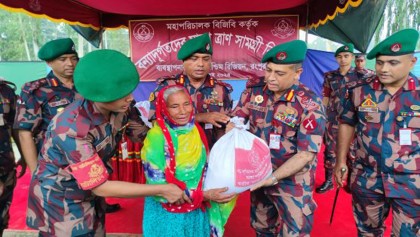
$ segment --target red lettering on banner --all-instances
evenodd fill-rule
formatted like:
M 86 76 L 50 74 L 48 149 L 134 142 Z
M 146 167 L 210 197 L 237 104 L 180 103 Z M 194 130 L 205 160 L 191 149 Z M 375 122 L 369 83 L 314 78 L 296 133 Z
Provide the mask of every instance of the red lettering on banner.
M 264 74 L 265 65 L 259 62 L 264 54 L 277 44 L 293 40 L 298 38 L 298 15 L 268 15 L 266 16 L 250 16 L 244 17 L 234 16 L 230 17 L 186 18 L 173 20 L 169 19 L 155 20 L 135 20 L 130 22 L 131 59 L 135 64 L 141 76 L 141 81 L 154 81 L 158 78 L 183 72 L 182 62 L 177 59 L 177 54 L 183 43 L 192 38 L 204 33 L 209 32 L 212 40 L 213 50 L 212 70 L 211 75 L 221 79 L 246 79 L 250 77 L 258 77 Z

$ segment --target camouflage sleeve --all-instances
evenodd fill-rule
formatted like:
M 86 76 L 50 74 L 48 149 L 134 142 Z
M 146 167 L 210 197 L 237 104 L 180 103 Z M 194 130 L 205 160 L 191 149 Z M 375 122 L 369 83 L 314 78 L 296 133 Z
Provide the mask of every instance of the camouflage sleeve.
M 14 94 L 14 90 L 9 87 L 7 98 L 9 99 L 10 103 L 10 108 L 9 113 L 6 113 L 5 121 L 6 123 L 9 127 L 13 127 L 14 120 L 16 112 L 16 107 L 17 97 L 15 93 Z
M 326 120 L 325 109 L 321 102 L 319 98 L 314 99 L 319 106 L 315 109 L 311 110 L 306 110 L 303 114 L 301 118 L 301 124 L 300 124 L 297 136 L 297 151 L 307 151 L 316 153 L 320 152 L 323 139 L 324 131 L 325 133 Z
M 245 123 L 247 122 L 249 118 L 250 112 L 247 105 L 250 101 L 251 95 L 251 88 L 246 88 L 242 93 L 239 102 L 230 114 L 232 116 L 236 116 L 241 117 L 246 119 Z
M 155 89 L 150 95 L 149 98 L 150 106 L 149 115 L 148 117 L 149 121 L 152 121 L 156 119 L 155 114 L 156 107 L 155 106 L 155 100 L 157 99 L 158 93 L 161 89 L 167 85 L 167 81 L 162 81 Z
M 355 126 L 357 122 L 356 113 L 356 109 L 353 102 L 355 93 L 354 94 L 354 89 L 349 89 L 347 93 L 348 93 L 347 97 L 349 97 L 345 100 L 342 100 L 342 108 L 339 112 L 339 116 L 338 116 L 340 124 L 341 123 L 348 124 L 352 126 Z
M 79 186 L 84 190 L 90 190 L 99 186 L 106 181 L 109 175 L 104 163 L 99 156 L 93 144 L 94 137 L 88 134 L 86 137 L 77 137 L 71 136 L 67 133 L 62 133 L 52 137 L 52 144 L 47 142 L 44 146 L 44 149 L 48 149 L 48 145 L 52 145 L 49 149 L 52 153 L 47 155 L 51 157 L 57 156 L 56 149 L 51 149 L 56 146 L 61 152 L 64 157 L 60 158 L 66 160 L 65 164 L 69 164 L 65 168 L 76 180 Z
M 226 110 L 226 114 L 229 114 L 232 110 L 233 100 L 232 102 L 231 96 L 231 92 L 233 92 L 226 87 L 224 87 L 224 94 L 223 103 L 224 107 L 223 105 L 225 112 Z
M 218 80 L 217 81 L 217 86 L 220 86 L 223 93 L 223 99 L 222 97 L 223 103 L 223 107 L 221 111 L 219 112 L 222 112 L 226 114 L 229 114 L 232 110 L 233 100 L 232 102 L 231 95 L 233 89 L 231 85 L 225 82 Z
M 127 134 L 128 138 L 134 142 L 143 142 L 144 139 L 149 129 L 148 128 L 142 120 L 141 115 L 139 111 L 135 105 L 135 101 L 133 101 L 128 112 L 128 121 L 129 125 L 126 131 L 126 136 Z
M 331 92 L 331 88 L 329 84 L 329 81 L 327 73 L 325 74 L 324 75 L 323 89 L 322 93 L 323 97 L 330 97 Z
M 41 106 L 36 97 L 33 91 L 30 90 L 30 84 L 25 84 L 22 88 L 20 98 L 20 102 L 17 106 L 16 116 L 15 117 L 14 128 L 19 129 L 28 130 L 32 132 L 35 131 L 37 127 L 41 124 L 42 120 L 42 110 Z

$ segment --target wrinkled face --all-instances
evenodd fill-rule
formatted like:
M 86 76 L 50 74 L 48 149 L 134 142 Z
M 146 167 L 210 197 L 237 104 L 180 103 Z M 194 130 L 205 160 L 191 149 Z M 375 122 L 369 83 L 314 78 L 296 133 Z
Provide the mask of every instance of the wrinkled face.
M 296 69 L 294 64 L 276 64 L 269 61 L 266 66 L 265 74 L 265 78 L 266 84 L 268 89 L 276 94 L 282 94 L 286 90 L 290 88 L 299 78 L 303 70 L 300 68 Z
M 212 57 L 210 54 L 196 53 L 190 57 L 183 62 L 184 71 L 188 78 L 193 80 L 198 81 L 204 80 L 209 73 L 211 69 Z
M 341 52 L 336 56 L 336 60 L 340 67 L 344 67 L 351 66 L 352 60 L 353 62 L 353 57 L 354 57 L 352 53 L 348 52 Z
M 120 113 L 125 112 L 127 111 L 130 105 L 130 104 L 133 100 L 134 99 L 131 93 L 130 94 L 120 99 L 110 102 L 95 102 L 101 110 L 104 110 L 108 112 L 116 112 Z
M 62 78 L 72 79 L 73 77 L 74 70 L 79 60 L 79 59 L 76 54 L 64 54 L 57 58 L 47 62 L 47 63 L 57 77 Z
M 355 61 L 356 69 L 361 70 L 359 69 L 364 69 L 366 64 L 366 62 L 365 58 L 356 58 Z
M 169 115 L 177 124 L 182 126 L 187 124 L 189 121 L 190 116 L 193 110 L 193 106 L 190 101 L 189 96 L 185 91 L 179 91 L 169 95 L 166 101 L 166 105 Z
M 375 65 L 376 73 L 379 79 L 384 85 L 388 85 L 399 84 L 403 83 L 414 66 L 416 64 L 417 58 L 410 54 L 409 55 L 391 56 L 387 56 L 383 55 L 376 58 L 376 63 Z

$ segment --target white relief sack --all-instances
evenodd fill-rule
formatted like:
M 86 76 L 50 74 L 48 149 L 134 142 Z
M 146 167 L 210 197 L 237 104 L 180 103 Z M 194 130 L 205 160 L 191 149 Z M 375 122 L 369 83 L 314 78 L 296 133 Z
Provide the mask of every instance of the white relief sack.
M 235 117 L 230 120 L 235 124 L 234 128 L 219 139 L 214 145 L 210 152 L 207 172 L 204 183 L 204 190 L 227 187 L 230 189 L 225 193 L 240 193 L 249 189 L 258 182 L 270 176 L 272 172 L 272 168 L 270 150 L 267 144 L 262 139 L 247 131 L 245 126 L 240 118 Z

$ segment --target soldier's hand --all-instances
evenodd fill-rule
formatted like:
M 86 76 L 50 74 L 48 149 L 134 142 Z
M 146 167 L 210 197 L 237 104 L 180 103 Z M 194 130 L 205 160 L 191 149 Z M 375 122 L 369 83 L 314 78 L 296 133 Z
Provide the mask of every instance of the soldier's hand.
M 27 165 L 24 159 L 22 158 L 20 158 L 16 164 L 18 167 L 21 166 L 21 169 L 17 177 L 18 178 L 20 178 L 26 173 Z
M 195 115 L 197 122 L 204 123 L 209 123 L 219 128 L 222 128 L 223 125 L 228 123 L 230 121 L 230 117 L 225 114 L 218 112 L 210 112 L 206 113 L 199 113 Z
M 166 199 L 169 203 L 182 204 L 186 202 L 191 203 L 191 199 L 187 196 L 185 192 L 178 187 L 177 185 L 171 184 L 166 184 L 165 191 L 162 196 L 162 197 Z
M 334 175 L 336 183 L 338 186 L 340 188 L 346 185 L 346 183 L 348 172 L 348 168 L 346 164 L 340 164 L 338 162 L 334 168 Z
M 224 203 L 228 202 L 234 198 L 237 194 L 234 193 L 230 194 L 223 194 L 229 189 L 226 187 L 224 188 L 217 188 L 208 190 L 203 192 L 203 195 L 206 200 L 210 200 L 219 203 Z
M 254 191 L 262 187 L 267 187 L 272 186 L 274 185 L 273 181 L 271 174 L 269 177 L 257 183 L 253 186 L 251 187 L 250 191 Z

